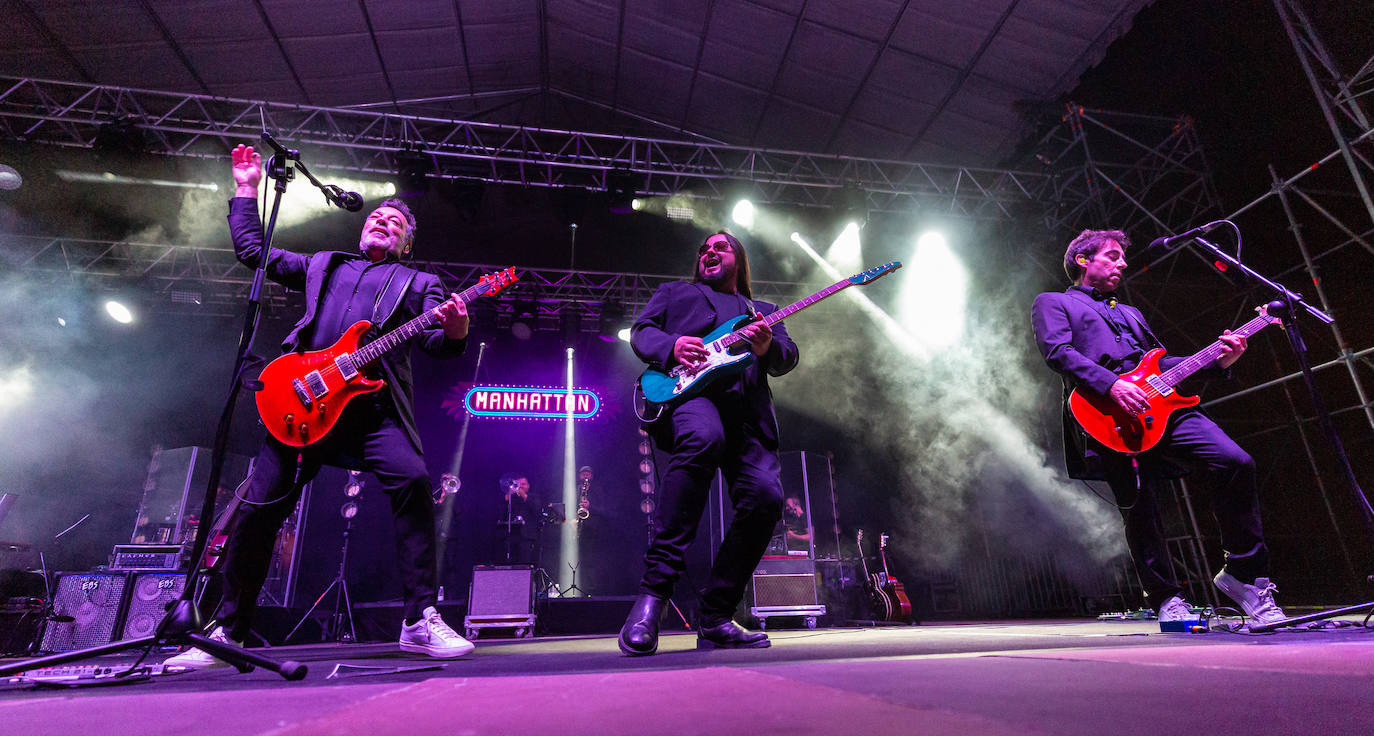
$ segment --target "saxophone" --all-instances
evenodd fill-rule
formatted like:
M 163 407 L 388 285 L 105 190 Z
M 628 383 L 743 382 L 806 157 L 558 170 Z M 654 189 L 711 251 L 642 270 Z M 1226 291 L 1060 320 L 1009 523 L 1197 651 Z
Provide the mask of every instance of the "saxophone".
M 590 516 L 589 507 L 589 492 L 592 475 L 592 469 L 588 466 L 583 466 L 579 471 L 579 499 L 576 517 L 579 523 L 586 520 Z

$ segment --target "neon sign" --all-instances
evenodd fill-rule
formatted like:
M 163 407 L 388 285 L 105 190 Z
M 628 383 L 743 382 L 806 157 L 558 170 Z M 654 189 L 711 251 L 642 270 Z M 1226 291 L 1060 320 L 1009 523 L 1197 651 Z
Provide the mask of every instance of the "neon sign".
M 463 406 L 473 416 L 495 418 L 549 419 L 554 420 L 571 418 L 581 420 L 594 418 L 600 410 L 600 399 L 596 393 L 588 389 L 545 387 L 528 387 L 477 385 L 468 390 L 463 399 Z

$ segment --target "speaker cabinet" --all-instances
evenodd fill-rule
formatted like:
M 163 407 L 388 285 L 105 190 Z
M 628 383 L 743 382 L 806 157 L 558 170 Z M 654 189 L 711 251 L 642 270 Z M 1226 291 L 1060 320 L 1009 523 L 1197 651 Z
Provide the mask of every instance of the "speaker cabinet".
M 185 573 L 141 573 L 135 575 L 132 581 L 128 604 L 118 639 L 122 640 L 152 635 L 166 614 L 168 604 L 180 598 L 185 586 L 186 578 Z
M 761 608 L 800 606 L 815 606 L 819 604 L 815 576 L 811 574 L 755 574 L 753 578 L 754 606 Z
M 44 631 L 40 648 L 45 651 L 66 651 L 111 643 L 121 617 L 128 578 L 127 574 L 99 573 L 59 573 L 54 594 L 54 613 L 59 616 L 71 616 L 74 620 L 69 622 L 49 621 Z
M 514 628 L 517 637 L 532 636 L 535 617 L 533 610 L 533 565 L 497 566 L 478 566 L 474 567 L 468 602 L 468 610 L 465 619 L 465 628 L 469 638 L 474 637 L 483 628 Z

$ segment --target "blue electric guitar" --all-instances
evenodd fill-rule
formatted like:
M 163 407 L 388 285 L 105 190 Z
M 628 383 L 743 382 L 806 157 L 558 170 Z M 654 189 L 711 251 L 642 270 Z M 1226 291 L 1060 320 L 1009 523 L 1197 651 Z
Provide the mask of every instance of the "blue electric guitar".
M 651 404 L 671 406 L 697 395 L 710 383 L 720 378 L 738 374 L 755 360 L 749 340 L 738 331 L 758 318 L 745 314 L 727 320 L 701 339 L 708 353 L 706 360 L 696 367 L 678 365 L 665 372 L 649 368 L 639 376 L 639 388 L 644 399 Z M 771 326 L 851 285 L 865 285 L 882 276 L 901 267 L 901 262 L 894 261 L 856 274 L 763 317 L 762 321 Z

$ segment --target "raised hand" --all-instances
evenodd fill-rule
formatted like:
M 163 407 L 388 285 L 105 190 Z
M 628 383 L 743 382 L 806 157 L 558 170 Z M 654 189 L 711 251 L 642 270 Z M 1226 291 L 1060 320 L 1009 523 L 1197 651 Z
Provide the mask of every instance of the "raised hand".
M 261 155 L 250 146 L 241 144 L 236 146 L 232 153 L 233 166 L 232 173 L 236 183 L 236 196 L 256 198 L 262 175 L 262 166 Z

